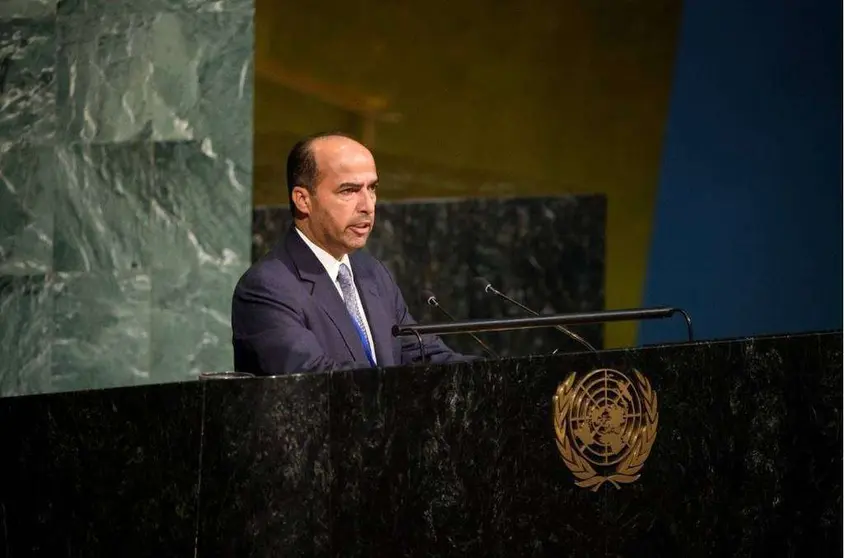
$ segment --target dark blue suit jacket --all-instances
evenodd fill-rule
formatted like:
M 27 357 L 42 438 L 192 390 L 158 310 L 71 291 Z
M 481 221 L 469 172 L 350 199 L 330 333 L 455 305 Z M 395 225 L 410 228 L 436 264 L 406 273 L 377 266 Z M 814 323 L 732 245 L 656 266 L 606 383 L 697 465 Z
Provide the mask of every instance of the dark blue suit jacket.
M 292 227 L 269 254 L 256 263 L 240 278 L 233 295 L 232 316 L 234 362 L 235 370 L 263 376 L 293 373 L 370 367 L 357 331 L 340 295 L 323 266 Z M 391 331 L 393 325 L 415 323 L 406 306 L 400 290 L 386 267 L 371 255 L 360 251 L 349 255 L 355 281 L 374 340 L 377 365 L 383 367 L 421 362 L 418 339 L 414 337 L 393 338 Z M 424 336 L 425 361 L 439 363 L 475 359 L 453 352 L 437 337 Z

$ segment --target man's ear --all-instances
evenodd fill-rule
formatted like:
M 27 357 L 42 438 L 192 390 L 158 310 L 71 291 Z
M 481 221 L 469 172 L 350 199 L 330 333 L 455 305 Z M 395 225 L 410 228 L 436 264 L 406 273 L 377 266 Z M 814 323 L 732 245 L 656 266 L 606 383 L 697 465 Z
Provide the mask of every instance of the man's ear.
M 309 215 L 311 211 L 311 202 L 310 193 L 306 187 L 302 186 L 295 186 L 291 193 L 292 200 L 297 210 L 304 215 Z

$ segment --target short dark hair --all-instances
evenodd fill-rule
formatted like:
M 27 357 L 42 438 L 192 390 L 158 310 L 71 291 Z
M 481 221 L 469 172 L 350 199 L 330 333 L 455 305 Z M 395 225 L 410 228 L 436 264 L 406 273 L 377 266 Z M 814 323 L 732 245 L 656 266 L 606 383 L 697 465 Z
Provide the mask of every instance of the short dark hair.
M 339 131 L 321 132 L 306 137 L 297 142 L 291 149 L 287 157 L 286 170 L 286 177 L 291 215 L 296 216 L 296 209 L 292 199 L 292 192 L 295 186 L 302 186 L 312 193 L 319 176 L 319 170 L 311 147 L 313 142 L 318 139 L 332 137 L 344 137 L 358 141 L 349 134 Z

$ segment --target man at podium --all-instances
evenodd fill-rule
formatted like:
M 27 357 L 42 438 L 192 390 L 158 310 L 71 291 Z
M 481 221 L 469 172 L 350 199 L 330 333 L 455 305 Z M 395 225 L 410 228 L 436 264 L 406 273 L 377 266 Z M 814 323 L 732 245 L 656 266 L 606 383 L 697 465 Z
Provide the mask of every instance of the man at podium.
M 424 337 L 421 350 L 417 338 L 393 338 L 392 325 L 414 323 L 398 286 L 384 264 L 362 250 L 374 225 L 378 178 L 373 156 L 365 146 L 342 133 L 312 135 L 297 143 L 289 153 L 287 161 L 287 183 L 294 223 L 269 253 L 250 267 L 238 281 L 232 299 L 232 325 L 235 370 L 262 376 L 366 367 L 402 365 L 419 362 L 424 353 L 426 361 L 437 363 L 468 360 L 476 358 L 455 353 L 436 336 Z

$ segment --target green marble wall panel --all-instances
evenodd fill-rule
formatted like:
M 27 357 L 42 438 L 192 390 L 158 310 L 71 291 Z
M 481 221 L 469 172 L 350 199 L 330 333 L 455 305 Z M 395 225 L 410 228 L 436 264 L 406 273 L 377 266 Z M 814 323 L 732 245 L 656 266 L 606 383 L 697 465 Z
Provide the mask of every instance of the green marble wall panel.
M 155 100 L 149 83 L 151 71 L 154 36 L 152 32 L 153 14 L 101 14 L 84 12 L 58 19 L 61 38 L 58 55 L 57 82 L 58 125 L 64 141 L 89 142 L 113 142 L 151 138 L 152 116 Z
M 103 13 L 153 13 L 179 11 L 199 13 L 205 12 L 224 13 L 236 11 L 254 12 L 254 0 L 149 0 L 133 2 L 110 0 L 58 0 L 58 11 L 59 15 L 84 12 Z M 52 4 L 56 5 L 56 0 L 53 0 Z
M 32 19 L 49 18 L 56 14 L 57 6 L 57 0 L 3 0 L 0 4 L 0 20 L 6 21 L 14 19 Z
M 222 268 L 209 265 L 180 269 L 172 267 L 154 272 L 152 299 L 152 337 L 151 374 L 154 381 L 194 378 L 201 371 L 232 370 L 230 316 L 231 294 L 242 269 L 241 265 L 230 263 Z
M 31 275 L 23 276 L 1 275 L 0 280 L 0 325 L 0 372 L 0 396 L 51 391 L 51 362 L 54 301 L 52 286 L 46 275 Z
M 56 98 L 55 83 L 56 61 L 56 25 L 54 19 L 4 21 L 0 19 L 0 103 L 0 151 L 16 144 L 44 143 L 53 139 L 56 127 Z M 8 5 L 0 7 L 0 14 L 8 10 Z
M 252 187 L 253 0 L 149 0 L 129 3 L 110 0 L 6 0 L 0 4 L 0 266 L 0 396 L 187 380 L 202 370 L 224 370 L 232 368 L 229 313 L 232 288 L 250 260 Z
M 153 168 L 152 161 L 153 145 L 147 141 L 103 144 L 74 144 L 66 148 L 57 149 L 61 180 L 56 184 L 55 203 L 55 226 L 53 267 L 55 271 L 79 271 L 144 269 L 148 266 L 145 247 L 148 237 Z
M 5 152 L 0 149 L 0 276 L 12 274 L 20 275 L 45 273 L 52 268 L 55 194 L 58 167 L 54 148 L 49 146 L 11 146 Z
M 52 356 L 52 389 L 60 391 L 142 384 L 149 382 L 150 342 L 150 304 L 151 284 L 149 274 L 133 271 L 59 272 L 53 285 L 54 322 Z
M 156 242 L 150 246 L 154 253 L 154 267 L 165 265 L 181 266 L 202 263 L 221 263 L 228 259 L 239 258 L 250 249 L 251 235 L 243 235 L 244 223 L 251 223 L 251 208 L 240 202 L 249 194 L 249 175 L 236 167 L 230 159 L 222 157 L 214 151 L 210 141 L 200 142 L 157 142 L 155 148 L 156 186 L 153 228 L 170 230 L 177 235 L 175 245 L 170 237 L 164 239 L 164 246 Z
M 121 141 L 144 138 L 156 140 L 195 140 L 210 136 L 216 126 L 218 131 L 228 130 L 227 134 L 217 134 L 219 142 L 229 137 L 251 136 L 251 109 L 247 112 L 229 109 L 243 103 L 251 103 L 252 16 L 251 12 L 211 13 L 170 12 L 162 13 L 102 13 L 95 11 L 83 11 L 78 14 L 58 19 L 64 38 L 59 52 L 58 97 L 60 127 L 68 139 L 86 141 Z M 230 125 L 247 126 L 244 131 Z
M 216 154 L 209 139 L 202 142 L 160 142 L 155 145 L 156 187 L 152 224 L 153 235 L 149 245 L 152 255 L 153 377 L 190 376 L 202 371 L 231 367 L 229 348 L 231 343 L 230 320 L 231 293 L 239 276 L 249 264 L 252 237 L 243 234 L 243 223 L 251 223 L 251 207 L 240 202 L 251 188 L 250 176 L 228 159 Z

